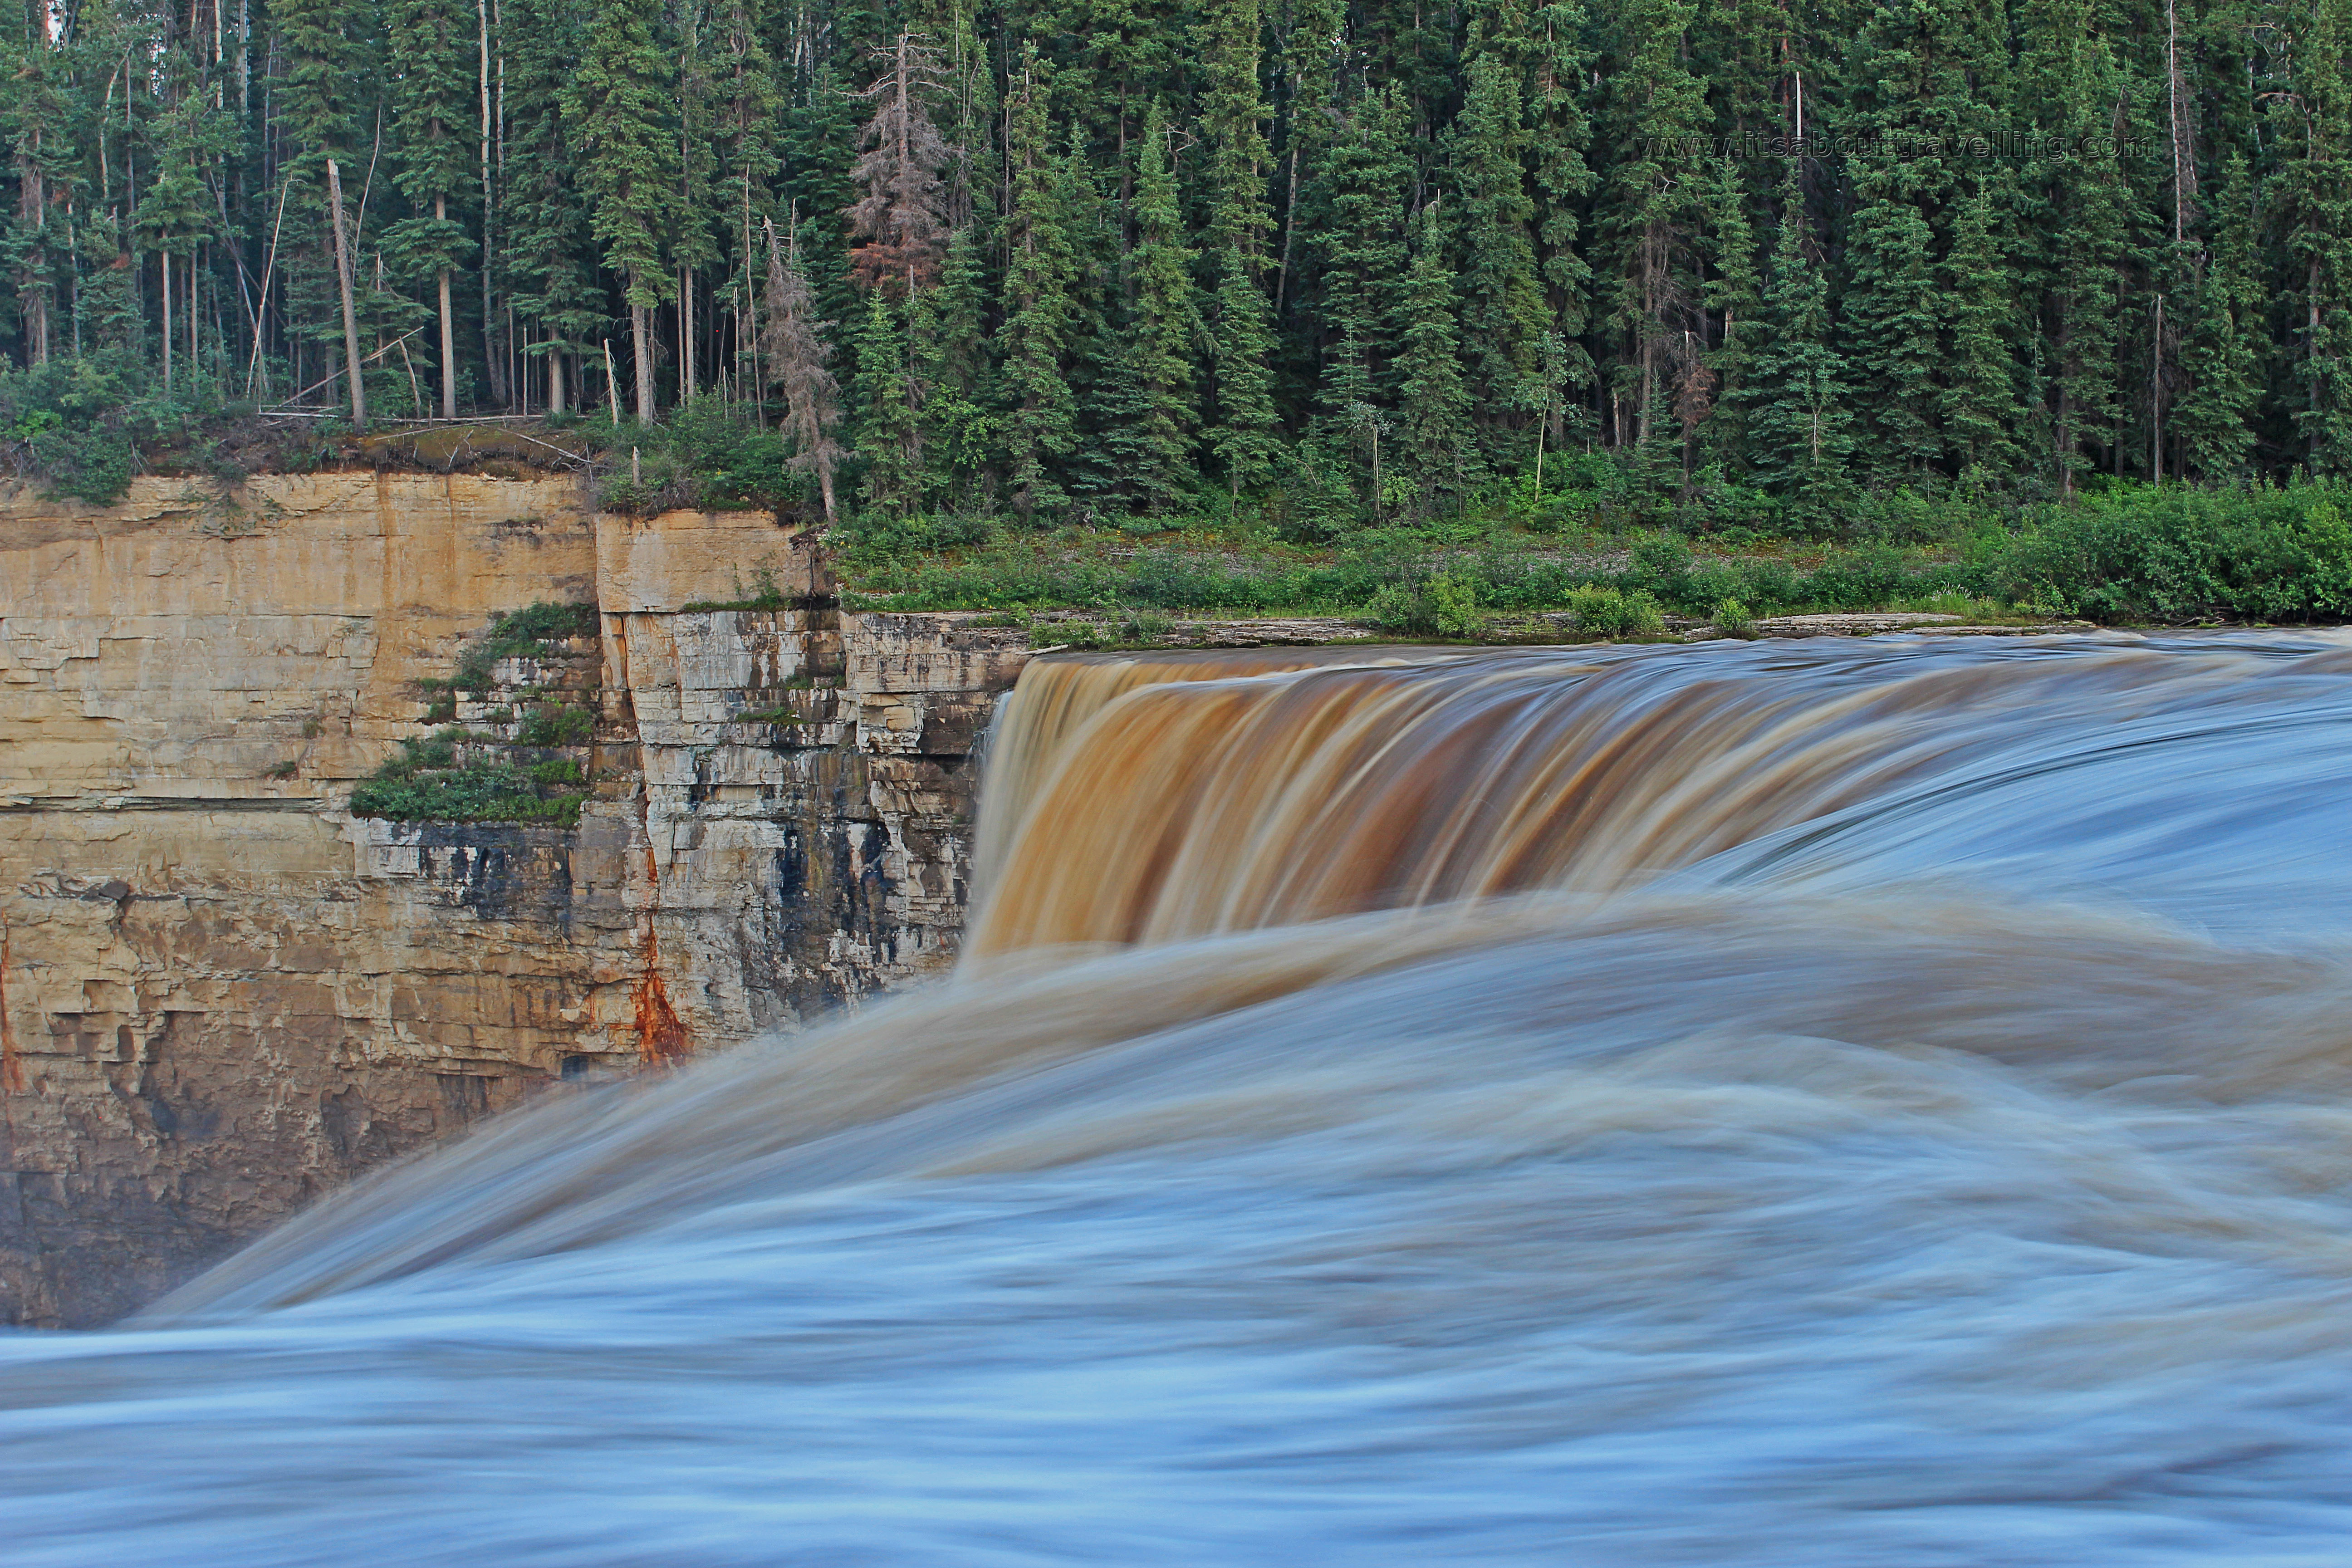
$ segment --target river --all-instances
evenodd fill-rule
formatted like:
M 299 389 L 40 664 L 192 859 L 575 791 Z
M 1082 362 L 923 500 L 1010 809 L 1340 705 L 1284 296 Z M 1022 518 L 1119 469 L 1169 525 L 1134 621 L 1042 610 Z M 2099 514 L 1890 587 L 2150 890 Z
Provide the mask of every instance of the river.
M 2270 634 L 2147 639 L 1895 638 L 1664 647 L 1102 656 L 1032 664 L 992 737 L 978 855 L 984 892 L 956 976 L 807 1036 L 549 1100 L 324 1204 L 118 1330 L 0 1335 L 0 1560 L 11 1564 L 2095 1564 L 2340 1562 L 2352 1510 L 2352 639 Z

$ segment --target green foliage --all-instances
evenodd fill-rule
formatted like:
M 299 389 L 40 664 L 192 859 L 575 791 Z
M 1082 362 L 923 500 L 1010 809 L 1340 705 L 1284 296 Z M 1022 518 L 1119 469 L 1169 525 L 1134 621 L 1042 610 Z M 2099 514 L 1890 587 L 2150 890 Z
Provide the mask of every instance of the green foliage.
M 796 510 L 812 506 L 814 487 L 808 474 L 794 469 L 783 431 L 755 425 L 741 410 L 717 400 L 704 400 L 677 411 L 661 426 L 613 427 L 593 421 L 581 426 L 580 437 L 599 448 L 612 468 L 598 489 L 598 505 L 608 510 L 647 516 L 673 509 Z M 637 478 L 630 477 L 631 452 L 635 454 Z
M 1832 342 L 1828 280 L 1817 258 L 1803 190 L 1793 158 L 1780 191 L 1781 213 L 1771 278 L 1764 297 L 1764 318 L 1746 393 L 1749 463 L 1768 488 L 1785 497 L 1801 521 L 1818 527 L 1843 500 L 1850 488 L 1846 464 L 1853 452 L 1853 396 L 1847 365 Z
M 530 705 L 517 729 L 516 744 L 531 747 L 563 747 L 586 745 L 593 739 L 594 715 L 583 707 L 542 702 Z
M 541 601 L 520 610 L 495 616 L 486 634 L 467 647 L 453 675 L 445 681 L 427 682 L 428 690 L 485 692 L 492 685 L 492 670 L 500 660 L 517 657 L 552 658 L 559 654 L 553 644 L 594 634 L 598 627 L 598 611 L 593 604 L 569 604 Z
M 1369 617 L 1383 628 L 1418 636 L 1473 640 L 1485 629 L 1487 618 L 1480 607 L 1478 584 L 1471 579 L 1441 572 L 1410 581 L 1386 584 L 1375 593 L 1369 606 Z
M 1441 510 L 1466 492 L 1477 476 L 1478 456 L 1470 424 L 1470 397 L 1462 372 L 1459 340 L 1450 274 L 1445 266 L 1439 209 L 1433 203 L 1423 214 L 1399 322 L 1400 413 L 1397 448 L 1399 458 L 1418 481 L 1424 508 Z
M 1184 242 L 1176 182 L 1166 153 L 1167 131 L 1161 108 L 1153 104 L 1135 154 L 1137 242 L 1127 261 L 1127 319 L 1119 335 L 1101 443 L 1120 483 L 1150 513 L 1172 510 L 1184 490 L 1198 420 L 1195 361 L 1203 328 L 1191 269 L 1194 258 Z
M 1131 611 L 1122 617 L 1115 629 L 1117 641 L 1132 646 L 1151 646 L 1166 641 L 1173 627 L 1173 619 L 1161 612 L 1145 609 Z
M 793 237 L 796 342 L 838 345 L 867 512 L 912 521 L 895 549 L 1001 514 L 1044 532 L 1103 516 L 1140 531 L 1278 529 L 1286 544 L 1356 559 L 1394 527 L 1482 527 L 1502 497 L 1528 532 L 1685 532 L 1720 554 L 1762 541 L 1950 550 L 1954 507 L 2001 521 L 2109 479 L 2272 484 L 2352 468 L 2352 15 L 2344 0 L 2173 9 L 2065 0 L 1990 6 L 1880 0 L 1794 9 L 1768 0 L 1483 0 L 1465 7 L 1212 0 L 1176 9 L 1075 0 L 1025 9 L 781 0 L 272 0 L 233 30 L 147 6 L 79 8 L 19 39 L 0 79 L 0 456 L 59 498 L 103 502 L 142 471 L 251 467 L 257 445 L 223 430 L 234 402 L 303 425 L 269 459 L 306 467 L 345 462 L 342 305 L 324 175 L 337 159 L 354 264 L 352 310 L 376 416 L 474 396 L 576 424 L 604 444 L 602 502 L 623 511 L 724 505 L 845 513 L 825 435 L 837 411 L 822 355 L 780 353 L 767 277 L 771 225 Z M 921 260 L 868 296 L 854 286 L 845 211 L 878 167 L 852 178 L 886 47 L 916 37 L 925 150 L 891 210 L 921 210 Z M 1216 594 L 1272 577 L 1228 552 Z M 1793 102 L 1820 144 L 1786 156 Z
M 1743 602 L 1737 598 L 1725 598 L 1717 603 L 1713 613 L 1713 623 L 1717 633 L 1726 637 L 1747 639 L 1757 636 L 1755 617 Z
M 978 519 L 914 518 L 883 531 L 862 523 L 842 564 L 855 607 L 914 610 L 979 609 L 1004 612 L 1109 605 L 1221 616 L 1293 614 L 1368 617 L 1412 635 L 1479 637 L 1491 618 L 1560 611 L 1579 589 L 1600 587 L 1698 618 L 1730 598 L 1765 612 L 1880 608 L 1946 593 L 1979 597 L 1993 588 L 1983 559 L 1955 559 L 1949 542 L 1931 551 L 1878 542 L 1797 560 L 1729 542 L 1719 547 L 1742 552 L 1698 554 L 1682 535 L 1650 529 L 1623 538 L 1525 527 L 1507 499 L 1486 520 L 1350 530 L 1336 538 L 1301 537 L 1296 531 L 1194 519 L 1141 549 L 1125 530 L 997 531 Z M 2000 532 L 2002 525 L 1984 513 L 1933 512 L 1942 521 Z M 1439 626 L 1437 595 L 1458 591 L 1446 626 Z
M 2337 485 L 2211 492 L 2182 487 L 2120 489 L 2085 498 L 2078 506 L 2039 508 L 2028 531 L 1990 549 L 1990 577 L 2015 602 L 2040 609 L 2113 623 L 2176 623 L 2222 618 L 2277 623 L 2352 616 L 2352 489 Z
M 512 742 L 446 723 L 427 737 L 402 742 L 401 751 L 354 789 L 350 808 L 358 816 L 405 821 L 501 822 L 574 826 L 587 794 L 587 773 L 578 759 L 543 754 L 550 751 L 583 748 L 593 741 L 594 715 L 586 706 L 537 700 L 524 704 Z M 594 605 L 541 602 L 496 617 L 484 636 L 468 645 L 450 679 L 425 682 L 433 719 L 453 717 L 458 690 L 479 694 L 490 689 L 495 664 L 509 657 L 552 657 L 555 644 L 593 632 L 598 617 Z
M 132 476 L 176 455 L 185 466 L 226 480 L 243 476 L 223 453 L 221 437 L 231 432 L 236 416 L 201 389 L 171 393 L 150 382 L 143 365 L 128 353 L 110 353 L 58 360 L 25 370 L 0 371 L 0 453 L 15 474 L 34 479 L 49 497 L 104 505 L 121 499 Z
M 582 782 L 576 764 L 518 766 L 485 761 L 436 769 L 404 756 L 353 789 L 350 808 L 355 816 L 420 822 L 492 822 L 574 827 L 586 796 Z
M 1595 584 L 1577 589 L 1568 595 L 1567 606 L 1573 627 L 1594 636 L 1615 638 L 1656 637 L 1664 632 L 1664 614 L 1657 600 L 1647 592 L 1638 589 L 1629 592 L 1614 587 Z

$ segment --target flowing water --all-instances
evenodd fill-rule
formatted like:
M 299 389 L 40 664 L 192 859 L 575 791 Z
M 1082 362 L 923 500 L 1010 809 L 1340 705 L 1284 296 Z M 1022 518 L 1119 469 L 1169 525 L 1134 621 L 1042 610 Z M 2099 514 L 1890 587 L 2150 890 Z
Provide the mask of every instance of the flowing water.
M 1098 658 L 1033 664 L 998 725 L 982 827 L 985 895 L 956 978 L 813 1035 L 549 1102 L 327 1203 L 120 1331 L 0 1337 L 0 1562 L 58 1563 L 941 1564 L 2060 1564 L 2340 1563 L 2352 1510 L 2352 646 L 2327 637 L 2252 637 Z

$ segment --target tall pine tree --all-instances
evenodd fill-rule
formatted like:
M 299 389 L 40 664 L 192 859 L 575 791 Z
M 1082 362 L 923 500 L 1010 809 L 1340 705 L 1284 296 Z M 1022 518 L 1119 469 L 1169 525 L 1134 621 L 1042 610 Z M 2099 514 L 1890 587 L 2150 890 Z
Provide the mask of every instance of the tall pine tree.
M 609 268 L 619 276 L 629 315 L 636 419 L 650 424 L 656 416 L 656 394 L 652 313 L 666 295 L 667 279 L 659 237 L 662 220 L 677 184 L 677 144 L 667 127 L 669 105 L 676 100 L 672 58 L 656 38 L 662 13 L 656 0 L 587 0 L 590 9 L 583 58 L 570 84 L 565 108 L 578 137 L 577 181 L 589 206 L 589 227 Z

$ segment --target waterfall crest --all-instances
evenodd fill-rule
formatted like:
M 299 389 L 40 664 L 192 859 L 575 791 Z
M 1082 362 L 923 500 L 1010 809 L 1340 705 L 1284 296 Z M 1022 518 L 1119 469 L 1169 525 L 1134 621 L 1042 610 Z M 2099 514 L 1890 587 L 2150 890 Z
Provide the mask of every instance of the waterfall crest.
M 1801 825 L 1951 795 L 2068 771 L 2164 807 L 2166 782 L 2128 776 L 2133 757 L 2195 750 L 2199 734 L 2257 725 L 2336 728 L 2347 653 L 2330 649 L 2282 655 L 2218 644 L 2158 648 L 2132 641 L 2043 647 L 1925 640 L 1805 648 L 1539 649 L 1282 668 L 1213 655 L 1031 666 L 1004 713 L 997 746 L 1021 765 L 994 778 L 979 854 L 993 869 L 965 948 L 970 971 L 1026 948 L 1150 942 L 1537 889 L 1618 891 Z

